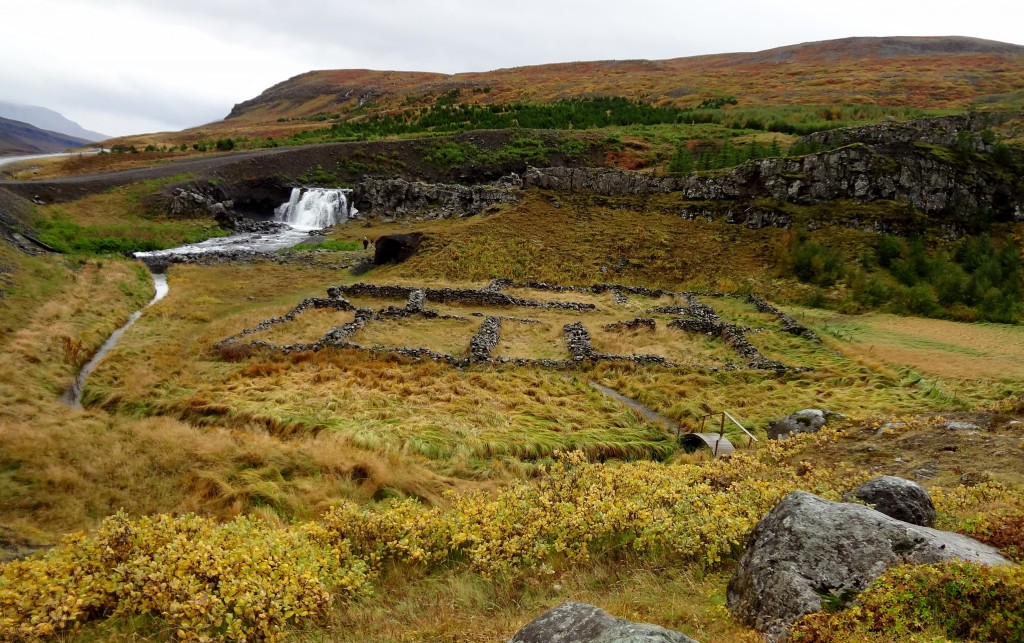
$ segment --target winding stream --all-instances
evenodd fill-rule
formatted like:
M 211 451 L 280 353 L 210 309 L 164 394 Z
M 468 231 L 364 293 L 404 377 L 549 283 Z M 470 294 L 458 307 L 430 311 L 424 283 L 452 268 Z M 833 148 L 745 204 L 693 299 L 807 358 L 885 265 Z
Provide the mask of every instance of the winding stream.
M 114 346 L 126 330 L 137 321 L 145 309 L 164 298 L 169 292 L 166 274 L 150 273 L 153 279 L 155 294 L 152 300 L 142 309 L 135 311 L 129 318 L 126 323 L 112 333 L 88 362 L 81 369 L 74 383 L 65 393 L 62 397 L 62 401 L 75 409 L 82 409 L 81 401 L 84 384 L 88 376 L 96 366 Z
M 74 384 L 59 398 L 73 409 L 82 409 L 82 390 L 89 375 L 104 356 L 111 351 L 124 333 L 142 315 L 142 311 L 166 297 L 168 292 L 167 275 L 162 268 L 152 269 L 155 264 L 160 265 L 159 258 L 176 255 L 225 254 L 236 252 L 266 253 L 298 245 L 309 238 L 309 231 L 344 222 L 356 211 L 347 201 L 348 189 L 304 188 L 295 187 L 290 200 L 274 211 L 274 217 L 282 225 L 282 229 L 266 232 L 245 232 L 170 249 L 135 253 L 134 257 L 149 266 L 157 293 L 149 303 L 132 313 L 124 325 L 109 336 L 78 374 Z
M 271 232 L 242 233 L 164 250 L 134 253 L 134 257 L 151 266 L 159 258 L 174 255 L 244 252 L 266 253 L 294 246 L 309 238 L 309 231 L 346 221 L 355 211 L 347 201 L 348 190 L 315 188 L 295 188 L 290 199 L 275 211 L 277 222 L 284 224 L 283 229 Z M 124 325 L 113 332 L 79 372 L 74 383 L 60 398 L 63 402 L 75 409 L 82 409 L 81 399 L 85 381 L 97 365 L 116 344 L 125 331 L 137 321 L 146 309 L 165 297 L 169 291 L 166 274 L 150 269 L 155 288 L 155 296 L 146 306 L 132 314 Z

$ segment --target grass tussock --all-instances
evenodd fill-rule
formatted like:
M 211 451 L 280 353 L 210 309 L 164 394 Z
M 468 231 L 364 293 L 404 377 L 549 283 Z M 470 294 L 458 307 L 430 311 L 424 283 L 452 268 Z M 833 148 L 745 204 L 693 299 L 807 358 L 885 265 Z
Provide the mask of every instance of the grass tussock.
M 301 343 L 313 343 L 320 339 L 325 333 L 333 328 L 341 326 L 352 321 L 356 315 L 350 311 L 340 311 L 333 309 L 322 309 L 313 308 L 302 311 L 294 320 L 274 325 L 267 329 L 251 336 L 250 339 L 263 341 L 279 345 Z
M 313 515 L 340 498 L 365 502 L 380 496 L 411 496 L 433 501 L 453 483 L 398 454 L 369 453 L 342 436 L 326 435 L 285 443 L 258 430 L 241 430 L 244 426 L 204 428 L 170 417 L 148 417 L 142 406 L 127 416 L 111 415 L 99 409 L 75 412 L 58 401 L 82 361 L 134 310 L 144 305 L 153 294 L 147 273 L 128 261 L 105 260 L 68 264 L 62 259 L 11 256 L 15 284 L 4 301 L 2 348 L 5 358 L 0 366 L 0 434 L 4 447 L 0 456 L 0 504 L 6 509 L 0 526 L 5 538 L 19 536 L 30 542 L 53 542 L 58 534 L 96 524 L 103 517 L 123 507 L 131 516 L 165 511 L 194 511 L 224 519 L 251 511 L 273 521 Z M 140 337 L 166 340 L 172 328 L 157 323 Z M 133 374 L 150 373 L 154 363 L 143 361 L 122 380 L 131 385 Z M 200 324 L 184 314 L 180 331 Z M 152 320 L 149 308 L 138 323 Z M 137 337 L 134 325 L 124 340 Z
M 468 356 L 471 339 L 482 324 L 483 318 L 435 320 L 413 317 L 401 319 L 375 321 L 359 332 L 352 336 L 351 340 L 358 345 L 370 348 L 392 348 L 397 347 L 424 348 L 459 359 Z
M 559 208 L 552 203 L 553 196 L 530 191 L 518 205 L 506 206 L 496 215 L 459 221 L 425 222 L 402 228 L 396 224 L 376 225 L 370 229 L 371 236 L 397 231 L 421 231 L 430 236 L 425 246 L 406 263 L 380 270 L 380 280 L 434 278 L 452 281 L 485 281 L 496 277 L 584 285 L 607 282 L 682 290 L 689 288 L 731 290 L 749 282 L 766 281 L 775 263 L 773 243 L 781 232 L 770 229 L 755 231 L 722 223 L 683 220 L 669 213 L 681 206 L 669 197 L 652 197 L 642 209 L 608 199 L 602 204 L 592 203 L 589 197 L 558 194 Z
M 112 189 L 104 193 L 88 196 L 76 201 L 38 207 L 35 223 L 40 239 L 60 251 L 89 254 L 117 254 L 162 249 L 226 234 L 212 218 L 170 219 L 146 205 L 145 197 L 167 184 L 184 179 L 184 174 L 166 179 L 142 182 Z

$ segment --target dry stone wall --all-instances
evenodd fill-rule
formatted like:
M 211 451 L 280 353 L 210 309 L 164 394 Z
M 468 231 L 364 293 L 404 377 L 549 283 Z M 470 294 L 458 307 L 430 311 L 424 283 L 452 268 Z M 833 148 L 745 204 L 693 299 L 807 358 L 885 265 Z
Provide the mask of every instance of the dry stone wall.
M 752 304 L 761 312 L 773 315 L 779 320 L 783 331 L 797 336 L 801 336 L 811 340 L 820 342 L 820 338 L 811 330 L 798 322 L 793 318 L 765 300 L 755 295 L 748 295 L 746 299 Z
M 599 284 L 587 287 L 546 284 L 536 282 L 518 283 L 508 280 L 495 280 L 482 289 L 419 288 L 404 286 L 365 284 L 341 285 L 328 288 L 329 299 L 313 298 L 305 300 L 284 316 L 267 320 L 217 343 L 220 348 L 292 319 L 309 307 L 328 307 L 355 311 L 355 320 L 327 331 L 316 343 L 275 345 L 260 340 L 250 341 L 251 345 L 289 352 L 323 349 L 329 347 L 375 350 L 353 342 L 352 338 L 369 323 L 376 320 L 417 318 L 467 321 L 466 317 L 441 314 L 427 307 L 428 302 L 456 302 L 464 305 L 487 307 L 491 306 L 557 310 L 586 313 L 597 309 L 593 304 L 565 301 L 540 301 L 513 297 L 500 291 L 509 287 L 541 289 L 560 292 L 637 294 L 653 297 L 671 296 L 684 298 L 688 306 L 659 307 L 654 310 L 678 316 L 668 323 L 669 328 L 720 338 L 741 357 L 749 368 L 776 371 L 790 370 L 787 366 L 764 357 L 745 337 L 751 330 L 723 322 L 712 308 L 698 300 L 695 293 L 682 293 L 610 284 Z M 518 364 L 555 368 L 567 368 L 583 362 L 620 361 L 649 365 L 676 366 L 663 355 L 647 354 L 618 355 L 598 352 L 593 348 L 589 331 L 582 320 L 565 324 L 562 330 L 569 359 L 494 358 L 492 354 L 501 341 L 502 321 L 542 324 L 544 322 L 526 317 L 500 316 L 474 312 L 473 316 L 485 318 L 469 343 L 467 357 L 458 357 L 415 346 L 399 346 L 382 349 L 388 352 L 414 358 L 426 358 L 446 362 L 460 367 L 476 363 Z M 405 307 L 388 306 L 376 311 L 364 308 L 354 308 L 346 296 L 406 300 Z M 607 330 L 657 329 L 655 318 L 640 317 L 606 325 Z

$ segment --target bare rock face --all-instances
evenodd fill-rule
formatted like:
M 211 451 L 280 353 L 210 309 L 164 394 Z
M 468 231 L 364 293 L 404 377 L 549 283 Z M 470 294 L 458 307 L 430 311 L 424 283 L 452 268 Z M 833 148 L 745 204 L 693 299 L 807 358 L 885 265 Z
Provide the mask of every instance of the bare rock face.
M 988 126 L 987 117 L 967 115 L 922 119 L 903 124 L 885 123 L 818 133 L 801 140 L 805 145 L 826 150 L 797 157 L 755 159 L 723 172 L 664 177 L 618 169 L 557 167 L 529 169 L 523 177 L 524 186 L 561 191 L 588 191 L 603 195 L 650 195 L 675 192 L 690 200 L 734 202 L 735 207 L 726 208 L 726 221 L 757 229 L 767 226 L 790 227 L 792 220 L 781 213 L 764 211 L 751 202 L 758 197 L 803 205 L 821 204 L 836 199 L 849 199 L 864 203 L 882 200 L 908 202 L 922 212 L 932 215 L 953 213 L 967 217 L 981 208 L 990 208 L 1006 221 L 1021 216 L 1024 205 L 1020 182 L 986 163 L 963 164 L 951 157 L 951 147 L 965 145 L 976 152 L 992 152 L 979 131 Z M 884 218 L 846 222 L 855 229 L 884 230 L 895 223 Z M 686 218 L 717 218 L 722 215 L 705 208 L 690 208 L 679 214 Z
M 961 535 L 913 525 L 890 517 L 862 505 L 832 502 L 806 492 L 796 491 L 786 497 L 757 524 L 728 587 L 727 606 L 737 619 L 760 632 L 769 643 L 785 641 L 791 626 L 800 616 L 822 610 L 822 596 L 833 596 L 844 601 L 863 590 L 889 567 L 897 564 L 942 562 L 956 559 L 990 565 L 1011 564 L 993 548 Z
M 490 185 L 467 186 L 455 184 L 433 184 L 406 181 L 400 178 L 379 179 L 369 177 L 360 182 L 353 193 L 353 202 L 360 212 L 371 213 L 383 218 L 415 218 L 421 220 L 442 219 L 473 216 L 493 206 L 518 202 L 523 181 L 516 175 L 509 175 Z
M 916 482 L 893 476 L 880 476 L 860 486 L 848 495 L 872 505 L 875 510 L 898 520 L 921 526 L 932 526 L 936 517 L 936 510 L 928 492 Z
M 382 265 L 388 263 L 404 261 L 415 254 L 423 240 L 423 235 L 419 232 L 409 234 L 392 234 L 382 236 L 376 240 L 375 245 L 374 265 Z
M 543 614 L 520 629 L 508 643 L 698 643 L 683 634 L 654 625 L 633 623 L 613 616 L 595 606 L 578 602 L 567 602 Z

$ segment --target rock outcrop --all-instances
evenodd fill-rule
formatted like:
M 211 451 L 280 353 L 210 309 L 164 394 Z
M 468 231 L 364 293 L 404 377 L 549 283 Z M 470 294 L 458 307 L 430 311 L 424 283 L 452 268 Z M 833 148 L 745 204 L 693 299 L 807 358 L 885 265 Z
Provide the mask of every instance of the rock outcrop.
M 579 602 L 566 602 L 534 619 L 515 634 L 509 643 L 698 643 L 683 634 L 655 625 L 634 623 L 611 615 L 595 606 Z
M 368 177 L 362 180 L 353 191 L 353 203 L 362 214 L 371 214 L 384 220 L 403 218 L 414 218 L 418 220 L 441 219 L 472 216 L 498 205 L 517 202 L 520 197 L 521 179 L 515 175 L 503 178 L 494 184 L 467 186 L 455 184 L 436 184 L 410 181 L 400 178 L 381 179 Z
M 757 524 L 727 589 L 727 607 L 741 622 L 761 632 L 770 643 L 784 641 L 792 624 L 803 615 L 821 610 L 824 596 L 842 602 L 851 598 L 892 565 L 962 560 L 989 565 L 1011 564 L 993 548 L 961 535 L 913 525 L 890 517 L 862 505 L 832 502 L 805 492 L 797 491 L 788 495 Z
M 814 433 L 821 429 L 831 417 L 840 417 L 828 410 L 816 409 L 805 409 L 768 423 L 767 435 L 771 439 L 784 439 L 802 433 Z
M 936 511 L 929 493 L 916 482 L 893 476 L 880 476 L 862 485 L 849 494 L 849 498 L 856 498 L 872 506 L 875 510 L 898 520 L 921 526 L 932 526 L 936 517 Z
M 418 249 L 424 238 L 421 233 L 411 233 L 409 234 L 392 234 L 379 237 L 375 242 L 374 264 L 379 265 L 402 262 L 411 257 Z
M 824 149 L 832 149 L 856 143 L 886 146 L 908 145 L 918 142 L 949 147 L 967 144 L 974 153 L 987 153 L 993 151 L 993 143 L 985 141 L 980 132 L 1011 117 L 1012 113 L 988 112 L 976 112 L 942 117 L 926 117 L 903 122 L 884 122 L 861 126 L 835 129 L 818 132 L 803 137 L 797 142 L 801 146 Z
M 526 186 L 562 191 L 583 191 L 612 196 L 677 193 L 687 200 L 721 202 L 715 207 L 694 207 L 678 213 L 685 218 L 720 218 L 752 228 L 792 226 L 793 221 L 787 213 L 758 206 L 753 200 L 760 198 L 802 205 L 816 205 L 843 198 L 860 202 L 887 201 L 906 202 L 924 214 L 968 218 L 981 211 L 989 211 L 1006 220 L 1019 216 L 1024 206 L 1024 185 L 983 158 L 959 159 L 952 146 L 987 153 L 994 147 L 977 133 L 987 121 L 975 114 L 955 117 L 921 119 L 907 123 L 885 123 L 818 133 L 801 142 L 814 148 L 831 148 L 824 151 L 800 156 L 752 160 L 727 171 L 667 177 L 616 169 L 559 167 L 529 168 L 522 179 Z M 892 221 L 847 221 L 850 226 L 888 231 Z

